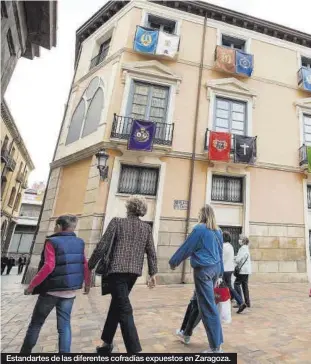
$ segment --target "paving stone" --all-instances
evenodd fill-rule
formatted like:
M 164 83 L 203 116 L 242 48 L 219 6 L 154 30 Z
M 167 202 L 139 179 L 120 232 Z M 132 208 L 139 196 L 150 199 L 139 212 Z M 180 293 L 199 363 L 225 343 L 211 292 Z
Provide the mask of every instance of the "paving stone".
M 267 363 L 310 363 L 311 351 L 310 343 L 311 339 L 311 300 L 308 296 L 309 289 L 308 285 L 303 283 L 255 284 L 250 283 L 250 291 L 252 307 L 239 316 L 232 310 L 233 319 L 232 323 L 223 327 L 225 341 L 223 346 L 224 352 L 238 352 L 238 364 Z M 159 286 L 153 290 L 149 290 L 144 286 L 138 286 L 134 287 L 131 297 L 137 327 L 142 346 L 144 352 L 187 353 L 197 353 L 208 348 L 206 334 L 201 323 L 193 334 L 190 346 L 183 345 L 175 336 L 175 331 L 180 325 L 187 305 L 194 289 L 193 285 L 174 285 L 172 286 Z M 1 325 L 2 333 L 1 352 L 18 352 L 23 341 L 36 299 L 36 296 L 23 296 L 23 287 L 15 275 L 1 277 L 2 290 L 1 295 Z M 79 293 L 75 302 L 72 315 L 72 352 L 89 353 L 94 353 L 96 346 L 101 344 L 100 336 L 109 306 L 110 298 L 100 296 L 100 288 L 94 288 L 88 296 Z M 33 352 L 41 353 L 48 352 L 58 352 L 58 339 L 55 312 L 52 312 L 43 327 L 37 344 Z M 115 338 L 115 352 L 125 352 L 125 346 L 119 329 Z

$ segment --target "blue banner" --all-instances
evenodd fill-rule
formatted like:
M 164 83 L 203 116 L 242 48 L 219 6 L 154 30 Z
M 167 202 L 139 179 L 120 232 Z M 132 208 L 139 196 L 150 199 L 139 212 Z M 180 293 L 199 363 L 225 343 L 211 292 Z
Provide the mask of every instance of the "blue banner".
M 152 151 L 154 137 L 156 129 L 156 124 L 150 121 L 134 120 L 133 119 L 133 123 L 128 143 L 128 150 Z
M 239 50 L 236 50 L 236 73 L 245 75 L 249 77 L 252 75 L 253 69 L 253 55 L 245 53 Z
M 302 67 L 300 71 L 301 73 L 298 81 L 300 86 L 305 90 L 310 91 L 311 91 L 311 69 L 305 68 L 307 67 Z
M 158 41 L 158 37 L 159 31 L 157 30 L 153 30 L 137 26 L 136 31 L 133 47 L 135 51 L 145 53 L 151 54 L 155 54 L 157 46 Z

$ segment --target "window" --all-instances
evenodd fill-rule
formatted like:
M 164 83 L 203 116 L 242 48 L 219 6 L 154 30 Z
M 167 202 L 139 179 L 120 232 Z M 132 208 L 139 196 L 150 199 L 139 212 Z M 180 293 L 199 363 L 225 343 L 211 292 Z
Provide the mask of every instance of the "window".
M 99 77 L 95 77 L 90 82 L 72 116 L 66 141 L 66 145 L 70 144 L 96 131 L 100 123 L 101 118 L 101 114 L 104 106 L 104 97 L 103 84 Z
M 15 147 L 13 147 L 10 154 L 11 157 L 14 158 L 15 152 Z
M 96 66 L 100 63 L 107 58 L 110 46 L 111 40 L 111 38 L 109 38 L 109 39 L 103 42 L 100 46 L 98 54 L 91 60 L 90 70 Z
M 302 67 L 305 67 L 310 69 L 311 67 L 311 58 L 306 57 L 302 56 L 301 59 L 301 63 Z
M 5 1 L 1 1 L 1 19 L 6 18 L 8 18 L 7 10 Z
M 168 101 L 169 91 L 169 87 L 165 87 L 156 85 L 147 84 L 139 82 L 134 82 L 132 96 L 130 106 L 131 107 L 130 116 L 136 119 L 150 120 L 154 122 L 162 123 L 166 123 Z
M 238 49 L 244 51 L 246 42 L 245 40 L 229 36 L 225 35 L 222 35 L 222 45 L 228 47 L 235 49 Z
M 41 207 L 42 206 L 38 205 L 22 204 L 21 207 L 20 212 L 20 216 L 35 217 L 39 217 L 41 209 Z
M 4 141 L 1 148 L 1 153 L 6 150 L 9 142 L 9 140 L 8 136 L 5 136 Z
M 169 19 L 167 19 L 152 15 L 148 15 L 147 24 L 146 24 L 148 28 L 157 29 L 158 29 L 164 32 L 172 34 L 175 34 L 176 30 L 176 22 Z
M 311 209 L 311 185 L 308 185 L 307 188 L 307 197 L 308 209 Z
M 18 193 L 14 204 L 14 210 L 17 211 L 18 211 L 19 206 L 21 201 L 21 193 Z
M 15 200 L 16 193 L 16 189 L 14 186 L 11 191 L 11 193 L 8 204 L 10 207 L 13 207 L 13 204 Z
M 134 194 L 147 195 L 152 196 L 156 196 L 157 190 L 159 170 L 160 169 L 123 165 L 122 164 L 118 191 L 119 193 Z
M 5 220 L 2 222 L 1 229 L 1 242 L 3 242 L 5 238 L 7 226 L 7 220 Z
M 311 146 L 311 115 L 303 114 L 303 130 L 304 144 L 308 146 Z
M 10 55 L 11 56 L 15 56 L 14 42 L 13 41 L 11 30 L 9 29 L 7 33 L 7 39 L 8 47 Z
M 246 102 L 242 102 L 223 98 L 216 97 L 215 113 L 214 120 L 214 127 L 215 131 L 224 132 L 229 132 L 233 134 L 246 135 L 246 125 L 247 121 L 246 112 Z
M 223 232 L 226 231 L 231 234 L 231 243 L 234 249 L 234 252 L 236 256 L 240 247 L 239 244 L 239 238 L 242 233 L 242 227 L 226 226 L 219 226 L 220 228 Z
M 6 186 L 7 182 L 5 179 L 2 179 L 1 184 L 1 201 L 3 196 Z
M 243 203 L 243 179 L 239 177 L 235 177 L 223 176 L 213 175 L 212 180 L 212 188 L 211 197 L 212 201 L 219 201 L 237 203 Z

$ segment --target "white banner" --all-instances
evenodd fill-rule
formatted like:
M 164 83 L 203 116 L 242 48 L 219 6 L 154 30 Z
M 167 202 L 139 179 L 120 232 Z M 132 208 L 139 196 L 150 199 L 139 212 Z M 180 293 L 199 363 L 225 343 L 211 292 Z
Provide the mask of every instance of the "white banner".
M 170 34 L 160 31 L 159 34 L 158 38 L 158 42 L 156 50 L 156 54 L 160 55 L 164 55 L 173 58 L 175 57 L 178 51 L 179 40 L 179 36 L 174 35 Z

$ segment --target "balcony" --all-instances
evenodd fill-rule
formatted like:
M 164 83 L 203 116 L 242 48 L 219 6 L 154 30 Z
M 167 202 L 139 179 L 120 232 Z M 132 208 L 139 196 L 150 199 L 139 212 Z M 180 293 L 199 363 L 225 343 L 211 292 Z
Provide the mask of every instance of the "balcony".
M 20 183 L 22 183 L 24 179 L 23 173 L 22 172 L 18 172 L 17 176 L 16 177 L 16 181 Z
M 301 168 L 302 169 L 307 169 L 308 167 L 308 160 L 307 147 L 308 146 L 304 145 L 299 148 L 299 165 Z
M 253 150 L 252 154 L 249 154 L 250 150 L 249 147 L 245 142 L 242 146 L 244 146 L 245 159 L 243 162 L 243 156 L 241 157 L 240 155 L 240 159 L 238 162 L 235 157 L 236 153 L 235 148 L 235 138 L 240 135 L 232 134 L 231 135 L 231 143 L 230 158 L 228 163 L 249 164 L 253 164 L 256 162 L 257 156 L 257 137 L 252 137 L 253 138 Z M 209 151 L 209 135 L 210 131 L 208 128 L 205 133 L 204 146 L 204 151 L 207 155 Z M 251 137 L 245 136 L 243 137 L 247 138 L 251 138 Z M 246 155 L 246 150 L 248 151 Z
M 6 163 L 7 165 L 8 161 L 9 155 L 9 150 L 6 148 L 2 148 L 1 151 L 1 161 L 2 163 Z
M 298 72 L 298 85 L 301 89 L 311 92 L 311 68 L 303 67 L 302 66 Z
M 214 70 L 220 71 L 232 74 L 236 74 L 243 77 L 251 77 L 253 71 L 254 63 L 254 59 L 253 55 L 244 52 L 238 49 L 231 48 L 223 46 L 216 46 L 215 53 L 215 57 Z
M 133 123 L 134 119 L 130 117 L 120 116 L 115 114 L 112 126 L 111 137 L 113 139 L 128 140 L 131 133 Z M 174 124 L 162 123 L 156 123 L 156 129 L 153 144 L 167 146 L 171 146 L 172 144 L 174 128 Z
M 7 167 L 9 171 L 14 172 L 14 171 L 16 167 L 16 161 L 12 158 L 14 157 L 9 156 L 8 158 Z
M 101 63 L 107 56 L 107 54 L 105 53 L 101 53 L 99 54 L 92 59 L 90 65 L 90 70 L 92 69 Z

